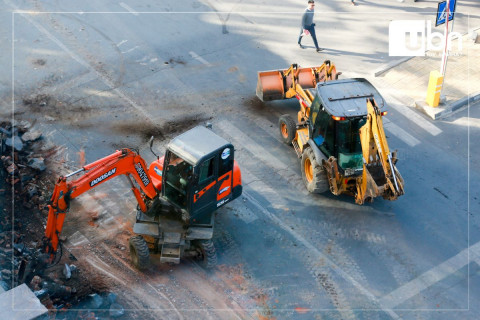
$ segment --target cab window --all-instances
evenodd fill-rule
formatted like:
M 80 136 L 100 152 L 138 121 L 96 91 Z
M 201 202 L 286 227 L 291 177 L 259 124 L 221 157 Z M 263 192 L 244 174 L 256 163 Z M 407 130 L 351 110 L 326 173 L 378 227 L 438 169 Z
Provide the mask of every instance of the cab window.
M 229 172 L 233 170 L 233 149 L 229 147 L 223 149 L 220 155 L 219 168 L 219 177 L 220 177 Z
M 207 160 L 206 160 L 200 165 L 199 170 L 199 183 L 201 183 L 205 181 L 210 179 L 214 174 L 214 159 L 213 157 Z

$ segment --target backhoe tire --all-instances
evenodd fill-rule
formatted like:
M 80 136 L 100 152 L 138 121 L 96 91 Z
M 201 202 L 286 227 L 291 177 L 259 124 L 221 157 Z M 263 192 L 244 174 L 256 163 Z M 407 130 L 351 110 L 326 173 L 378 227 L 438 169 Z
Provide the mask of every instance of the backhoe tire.
M 286 114 L 287 115 L 282 115 L 279 119 L 279 128 L 281 137 L 284 143 L 288 145 L 292 144 L 293 139 L 295 138 L 296 130 L 296 123 L 295 121 L 290 115 Z
M 134 266 L 140 270 L 144 270 L 147 269 L 150 263 L 150 258 L 149 249 L 146 242 L 142 236 L 137 235 L 129 238 L 129 247 L 131 259 Z
M 322 165 L 317 162 L 315 155 L 311 147 L 306 147 L 303 151 L 301 162 L 302 177 L 305 185 L 307 189 L 310 193 L 323 193 L 330 190 L 328 179 L 325 171 Z
M 200 264 L 203 268 L 208 269 L 213 269 L 217 264 L 217 256 L 215 248 L 213 243 L 212 240 L 208 239 L 209 240 L 198 240 L 197 239 L 196 244 L 199 249 L 201 253 Z

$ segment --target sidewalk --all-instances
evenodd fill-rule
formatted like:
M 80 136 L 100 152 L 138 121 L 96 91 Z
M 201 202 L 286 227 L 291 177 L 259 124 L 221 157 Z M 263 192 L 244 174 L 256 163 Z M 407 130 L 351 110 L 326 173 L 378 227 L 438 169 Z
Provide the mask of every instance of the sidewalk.
M 403 62 L 392 67 L 388 66 L 375 72 L 375 82 L 381 82 L 383 87 L 392 96 L 404 104 L 416 107 L 435 120 L 447 115 L 473 101 L 480 100 L 480 27 L 475 30 L 478 35 L 475 41 L 469 34 L 463 36 L 463 47 L 461 52 L 457 52 L 457 40 L 453 40 L 453 50 L 458 55 L 450 55 L 448 59 L 442 94 L 445 98 L 438 107 L 433 108 L 424 103 L 426 97 L 430 71 L 440 70 L 441 58 L 441 52 L 427 52 L 425 57 L 406 58 Z

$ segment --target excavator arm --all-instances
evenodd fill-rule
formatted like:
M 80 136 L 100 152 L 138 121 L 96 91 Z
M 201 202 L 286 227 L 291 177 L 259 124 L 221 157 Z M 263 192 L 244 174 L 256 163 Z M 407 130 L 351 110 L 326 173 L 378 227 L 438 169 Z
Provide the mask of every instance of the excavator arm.
M 360 135 L 364 164 L 362 179 L 357 180 L 357 189 L 356 202 L 361 205 L 367 199 L 382 195 L 385 199 L 394 200 L 399 196 L 404 194 L 404 183 L 403 179 L 395 166 L 396 156 L 390 152 L 383 126 L 382 113 L 379 109 L 374 99 L 367 99 L 367 120 L 364 126 L 360 130 Z
M 92 189 L 108 180 L 121 175 L 126 175 L 131 185 L 131 188 L 142 212 L 146 212 L 147 208 L 145 202 L 145 197 L 152 199 L 158 194 L 148 173 L 146 163 L 142 157 L 135 151 L 128 149 L 123 149 L 87 165 L 76 171 L 65 176 L 61 176 L 57 181 L 51 198 L 48 206 L 49 210 L 45 233 L 46 251 L 52 254 L 56 252 L 58 247 L 59 237 L 63 227 L 66 213 L 68 212 L 70 200 Z M 132 181 L 130 177 L 133 177 L 144 193 L 144 197 Z M 69 178 L 84 171 L 84 174 L 75 180 L 68 181 Z

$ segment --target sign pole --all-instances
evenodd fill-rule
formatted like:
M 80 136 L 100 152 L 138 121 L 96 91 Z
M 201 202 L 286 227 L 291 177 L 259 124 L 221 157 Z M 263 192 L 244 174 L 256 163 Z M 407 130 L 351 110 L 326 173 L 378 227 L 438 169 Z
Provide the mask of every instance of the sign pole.
M 448 35 L 449 31 L 449 12 L 450 0 L 446 0 L 446 6 L 445 10 L 446 14 L 445 27 L 444 38 L 445 41 L 440 70 L 441 75 L 444 76 L 445 74 L 447 61 L 448 59 L 448 49 L 449 39 Z
M 441 83 L 439 95 L 439 96 L 441 100 L 441 94 L 443 90 L 444 81 L 445 79 L 445 75 L 448 58 L 448 54 L 449 34 L 448 36 L 449 30 L 449 16 L 450 0 L 446 0 L 446 6 L 445 11 L 446 11 L 445 32 L 444 31 L 445 42 L 444 49 L 442 57 L 441 67 L 440 71 L 442 78 L 442 83 Z M 453 25 L 453 20 L 452 22 L 452 27 Z

